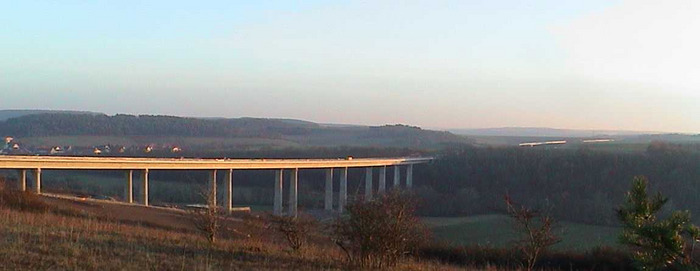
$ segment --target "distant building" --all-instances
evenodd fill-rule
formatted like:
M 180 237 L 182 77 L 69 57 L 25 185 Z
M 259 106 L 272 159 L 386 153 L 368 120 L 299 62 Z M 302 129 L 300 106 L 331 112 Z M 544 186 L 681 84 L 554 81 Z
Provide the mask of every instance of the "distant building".
M 19 150 L 20 148 L 19 144 L 16 143 L 12 145 L 12 149 L 15 150 Z
M 48 152 L 51 154 L 60 154 L 64 153 L 64 149 L 60 146 L 55 146 Z
M 144 152 L 149 153 L 153 150 L 153 147 L 149 145 L 150 146 L 147 146 L 144 150 Z
M 10 148 L 11 143 L 14 139 L 12 137 L 8 136 L 6 137 L 5 138 L 5 143 L 3 147 L 2 146 L 2 150 L 9 150 Z
M 172 147 L 171 152 L 176 153 L 178 153 L 182 151 L 181 148 L 177 147 Z
M 93 152 L 95 155 L 99 155 L 103 152 L 98 148 L 94 148 L 93 151 Z

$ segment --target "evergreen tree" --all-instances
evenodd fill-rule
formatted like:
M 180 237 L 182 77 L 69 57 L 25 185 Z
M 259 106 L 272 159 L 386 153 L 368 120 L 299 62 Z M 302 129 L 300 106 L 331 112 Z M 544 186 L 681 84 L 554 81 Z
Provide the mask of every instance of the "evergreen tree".
M 697 232 L 697 228 L 690 223 L 690 213 L 686 211 L 673 211 L 670 216 L 664 219 L 658 219 L 656 215 L 668 200 L 659 193 L 651 197 L 647 193 L 648 180 L 643 176 L 639 176 L 634 179 L 631 190 L 627 193 L 626 201 L 617 211 L 618 218 L 623 223 L 623 229 L 620 239 L 621 243 L 628 246 L 632 249 L 634 258 L 639 269 L 644 270 L 659 270 L 672 268 L 687 269 L 698 266 L 692 261 L 692 255 L 686 253 L 687 244 L 684 234 L 697 235 L 692 233 Z M 694 238 L 690 241 L 695 242 Z

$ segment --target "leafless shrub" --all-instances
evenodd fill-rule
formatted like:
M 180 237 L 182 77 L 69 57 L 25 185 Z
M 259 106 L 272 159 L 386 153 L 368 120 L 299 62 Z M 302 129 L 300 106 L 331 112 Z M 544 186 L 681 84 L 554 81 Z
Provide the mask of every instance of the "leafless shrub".
M 526 259 L 527 270 L 533 270 L 535 264 L 539 256 L 549 247 L 561 241 L 559 237 L 552 232 L 557 222 L 549 215 L 543 215 L 537 211 L 527 207 L 514 203 L 510 197 L 506 194 L 505 199 L 508 213 L 515 222 L 515 229 L 522 235 L 521 239 L 517 241 L 517 247 L 524 255 Z
M 427 230 L 415 215 L 416 202 L 413 198 L 399 191 L 393 191 L 368 202 L 351 202 L 347 207 L 347 214 L 338 219 L 334 226 L 333 236 L 335 243 L 345 251 L 349 264 L 363 268 L 383 268 L 395 266 L 402 256 L 413 253 L 427 238 Z
M 215 243 L 218 232 L 221 226 L 220 223 L 220 212 L 217 206 L 215 205 L 216 201 L 216 193 L 212 190 L 208 189 L 201 193 L 202 198 L 206 199 L 207 204 L 206 208 L 191 210 L 190 213 L 191 220 L 197 230 L 204 234 L 207 239 L 211 244 Z
M 313 230 L 317 228 L 317 224 L 314 218 L 307 216 L 292 217 L 276 216 L 273 219 L 274 226 L 276 230 L 284 235 L 289 246 L 296 252 L 302 252 L 308 242 L 309 235 Z

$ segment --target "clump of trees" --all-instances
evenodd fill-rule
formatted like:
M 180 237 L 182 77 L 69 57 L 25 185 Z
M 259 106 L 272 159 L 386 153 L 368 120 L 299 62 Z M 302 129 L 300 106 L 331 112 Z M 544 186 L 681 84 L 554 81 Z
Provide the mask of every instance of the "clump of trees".
M 543 214 L 538 211 L 528 207 L 514 203 L 510 196 L 506 195 L 505 200 L 508 213 L 515 223 L 515 230 L 521 235 L 521 239 L 517 240 L 516 245 L 519 250 L 523 255 L 526 261 L 526 266 L 527 270 L 533 270 L 538 258 L 547 248 L 561 241 L 561 238 L 556 235 L 553 230 L 556 224 L 556 220 L 550 215 Z
M 466 216 L 492 213 L 503 206 L 503 194 L 508 193 L 522 204 L 535 207 L 547 204 L 554 207 L 550 211 L 553 216 L 561 220 L 591 224 L 616 226 L 618 222 L 613 209 L 624 200 L 624 194 L 629 188 L 630 181 L 637 175 L 643 175 L 655 181 L 655 187 L 664 187 L 664 193 L 673 200 L 666 205 L 684 206 L 693 213 L 700 213 L 700 187 L 696 184 L 700 177 L 700 145 L 679 145 L 664 143 L 653 143 L 646 150 L 641 143 L 639 149 L 628 151 L 621 149 L 569 149 L 490 147 L 455 147 L 443 152 L 428 166 L 416 167 L 414 172 L 416 192 L 425 203 L 420 206 L 419 214 L 431 216 Z
M 335 243 L 341 247 L 347 256 L 348 264 L 362 268 L 385 268 L 395 266 L 401 257 L 414 253 L 419 246 L 428 239 L 426 229 L 419 219 L 415 216 L 416 200 L 409 195 L 400 191 L 393 191 L 368 202 L 357 201 L 350 203 L 347 207 L 347 213 L 338 219 L 334 226 L 333 235 Z
M 620 237 L 620 242 L 631 248 L 637 267 L 646 270 L 677 269 L 697 270 L 700 266 L 693 256 L 695 244 L 700 236 L 700 229 L 690 222 L 690 211 L 673 211 L 668 217 L 660 219 L 657 215 L 664 205 L 668 202 L 668 198 L 663 197 L 660 192 L 653 196 L 649 196 L 647 192 L 648 180 L 642 176 L 634 177 L 631 190 L 627 193 L 625 202 L 617 210 L 617 215 L 623 226 L 623 231 Z

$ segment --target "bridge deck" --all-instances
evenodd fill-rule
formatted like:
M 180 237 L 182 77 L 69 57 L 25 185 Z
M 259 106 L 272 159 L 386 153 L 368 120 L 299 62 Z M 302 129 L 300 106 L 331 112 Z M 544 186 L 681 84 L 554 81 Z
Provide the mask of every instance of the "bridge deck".
M 295 168 L 299 169 L 324 168 L 367 167 L 405 165 L 428 163 L 432 158 L 426 157 L 372 158 L 338 159 L 212 159 L 174 158 L 149 158 L 115 157 L 81 157 L 59 156 L 0 156 L 0 169 L 101 169 L 105 170 L 116 169 L 159 169 L 182 170 L 205 169 L 290 169 Z

